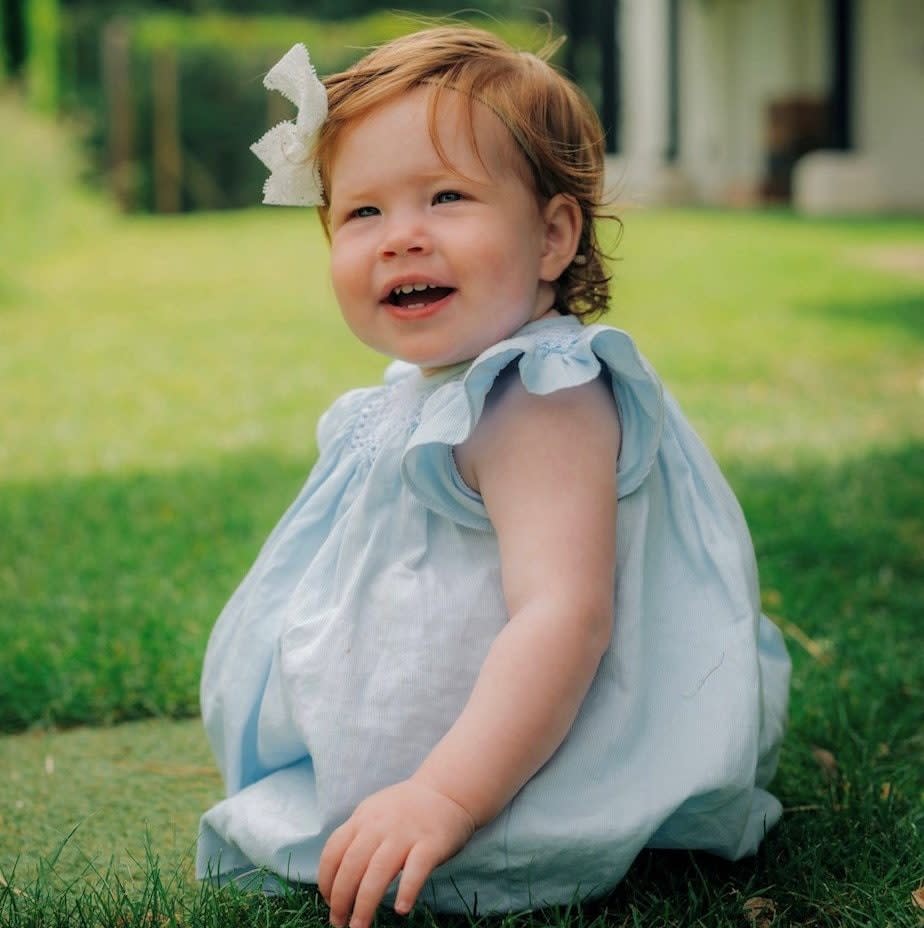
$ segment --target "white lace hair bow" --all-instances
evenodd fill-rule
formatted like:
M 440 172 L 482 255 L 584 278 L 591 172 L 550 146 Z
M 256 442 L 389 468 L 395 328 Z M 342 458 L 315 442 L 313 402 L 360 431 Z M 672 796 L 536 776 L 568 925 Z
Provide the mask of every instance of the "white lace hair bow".
M 263 82 L 266 89 L 278 91 L 298 108 L 296 121 L 283 121 L 265 133 L 250 149 L 271 172 L 263 187 L 263 203 L 273 205 L 314 206 L 325 202 L 318 166 L 312 155 L 312 148 L 328 113 L 327 91 L 318 78 L 304 44 L 295 44 L 269 71 Z

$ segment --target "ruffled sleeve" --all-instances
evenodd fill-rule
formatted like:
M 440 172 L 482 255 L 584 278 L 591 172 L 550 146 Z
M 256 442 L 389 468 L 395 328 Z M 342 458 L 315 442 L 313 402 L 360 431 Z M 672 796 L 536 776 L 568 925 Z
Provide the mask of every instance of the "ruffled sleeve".
M 409 488 L 429 509 L 469 528 L 488 530 L 491 524 L 480 496 L 464 484 L 455 465 L 452 448 L 464 442 L 472 433 L 484 409 L 486 398 L 500 372 L 514 364 L 527 391 L 541 396 L 590 382 L 607 372 L 620 414 L 622 441 L 617 467 L 619 498 L 635 492 L 649 474 L 660 445 L 664 411 L 661 383 L 626 332 L 603 325 L 583 326 L 573 317 L 537 321 L 479 356 L 462 377 L 443 384 L 431 394 L 423 406 L 420 421 L 407 443 L 402 460 L 402 475 Z

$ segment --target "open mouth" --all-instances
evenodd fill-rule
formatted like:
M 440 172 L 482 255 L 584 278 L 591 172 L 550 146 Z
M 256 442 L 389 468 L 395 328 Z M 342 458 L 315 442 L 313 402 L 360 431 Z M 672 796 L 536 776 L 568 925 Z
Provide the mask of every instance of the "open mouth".
M 390 305 L 411 310 L 425 308 L 445 298 L 454 292 L 454 288 L 424 283 L 407 284 L 394 288 L 388 295 L 386 300 Z

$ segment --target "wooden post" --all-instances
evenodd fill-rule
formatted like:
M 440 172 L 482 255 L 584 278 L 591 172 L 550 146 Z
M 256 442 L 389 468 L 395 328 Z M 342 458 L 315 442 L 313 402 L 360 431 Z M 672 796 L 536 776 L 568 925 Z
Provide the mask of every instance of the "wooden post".
M 135 129 L 131 87 L 130 36 L 127 24 L 119 19 L 107 23 L 102 36 L 102 68 L 108 115 L 108 156 L 112 191 L 121 209 L 126 212 L 133 208 L 135 195 L 133 149 Z
M 156 48 L 152 54 L 153 134 L 153 144 L 155 208 L 158 213 L 175 213 L 181 210 L 182 155 L 179 130 L 178 87 L 177 64 L 175 50 L 168 48 Z

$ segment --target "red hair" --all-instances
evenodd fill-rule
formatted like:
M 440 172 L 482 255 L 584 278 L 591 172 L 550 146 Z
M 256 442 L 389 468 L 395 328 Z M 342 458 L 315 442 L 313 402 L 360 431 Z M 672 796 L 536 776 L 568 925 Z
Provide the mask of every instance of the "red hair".
M 469 128 L 474 150 L 473 106 L 477 101 L 489 107 L 511 132 L 524 158 L 524 170 L 541 202 L 561 193 L 575 200 L 582 213 L 582 230 L 576 259 L 556 282 L 556 309 L 583 318 L 596 317 L 608 308 L 608 276 L 595 228 L 596 218 L 612 216 L 603 212 L 604 156 L 604 133 L 596 113 L 584 94 L 546 61 L 560 43 L 549 45 L 538 54 L 518 51 L 488 31 L 464 26 L 435 27 L 401 37 L 373 50 L 353 66 L 324 80 L 328 93 L 329 113 L 314 150 L 325 192 L 329 187 L 337 144 L 345 128 L 374 109 L 423 84 L 433 86 L 428 115 L 430 135 L 438 154 L 443 157 L 436 126 L 440 97 L 447 89 L 464 94 L 469 102 Z M 329 228 L 328 203 L 318 209 L 326 232 Z

